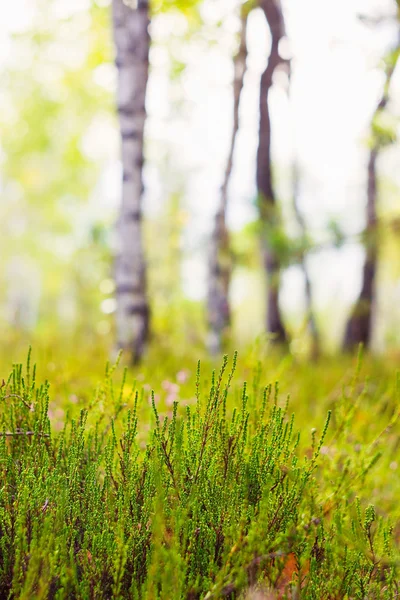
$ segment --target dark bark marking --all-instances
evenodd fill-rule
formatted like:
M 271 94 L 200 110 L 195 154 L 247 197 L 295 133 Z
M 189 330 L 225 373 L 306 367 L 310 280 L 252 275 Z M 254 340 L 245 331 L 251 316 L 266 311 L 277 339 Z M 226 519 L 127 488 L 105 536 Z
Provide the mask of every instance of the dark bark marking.
M 136 315 L 147 316 L 148 314 L 148 310 L 146 305 L 132 305 L 127 308 L 128 315 Z
M 142 213 L 139 211 L 131 211 L 133 212 L 129 212 L 124 215 L 124 220 L 129 221 L 140 222 L 142 218 Z
M 124 130 L 121 132 L 121 136 L 123 140 L 135 140 L 139 139 L 140 136 L 138 131 L 134 129 L 126 129 L 128 130 Z
M 140 286 L 136 286 L 127 284 L 125 285 L 120 285 L 116 287 L 116 293 L 119 294 L 133 294 L 140 293 L 142 292 L 142 288 Z

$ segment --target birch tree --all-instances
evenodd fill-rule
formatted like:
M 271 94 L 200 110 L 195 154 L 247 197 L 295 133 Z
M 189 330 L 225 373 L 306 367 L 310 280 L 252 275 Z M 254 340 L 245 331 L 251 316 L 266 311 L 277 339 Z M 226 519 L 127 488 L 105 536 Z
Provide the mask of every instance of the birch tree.
M 232 267 L 232 257 L 228 230 L 226 220 L 228 201 L 228 190 L 233 168 L 233 163 L 237 134 L 239 130 L 239 112 L 241 93 L 243 88 L 246 69 L 247 49 L 246 39 L 247 27 L 248 7 L 244 4 L 241 8 L 241 21 L 239 37 L 239 47 L 234 59 L 233 104 L 233 123 L 229 150 L 223 182 L 220 189 L 219 204 L 215 217 L 214 226 L 210 242 L 208 266 L 209 268 L 207 306 L 209 333 L 209 348 L 212 353 L 216 353 L 221 350 L 223 334 L 229 326 L 231 319 L 231 313 L 229 299 L 229 291 Z
M 385 62 L 385 81 L 382 93 L 373 115 L 371 123 L 371 142 L 367 170 L 367 182 L 366 225 L 363 236 L 366 256 L 363 268 L 361 289 L 346 326 L 343 346 L 345 350 L 351 350 L 361 343 L 366 347 L 370 347 L 373 333 L 373 324 L 376 300 L 376 281 L 378 257 L 378 216 L 377 212 L 378 196 L 377 167 L 379 156 L 383 148 L 393 141 L 393 135 L 382 126 L 382 117 L 389 101 L 389 95 L 392 77 L 399 59 L 400 49 L 400 36 L 396 48 L 390 53 Z
M 271 33 L 271 48 L 266 68 L 261 76 L 259 102 L 260 117 L 259 128 L 259 142 L 257 156 L 256 176 L 258 195 L 259 211 L 262 228 L 262 246 L 264 266 L 267 276 L 267 306 L 266 331 L 272 335 L 273 342 L 286 343 L 287 337 L 279 305 L 279 291 L 281 267 L 279 254 L 274 246 L 273 239 L 273 233 L 280 225 L 280 221 L 272 174 L 271 143 L 271 120 L 269 106 L 269 94 L 272 86 L 274 72 L 284 61 L 279 52 L 279 43 L 285 35 L 284 22 L 280 0 L 260 0 L 260 7 L 263 11 Z
M 313 292 L 312 285 L 306 261 L 306 250 L 302 246 L 299 259 L 299 264 L 303 274 L 305 287 L 306 313 L 306 321 L 311 339 L 311 348 L 310 354 L 313 359 L 317 358 L 320 354 L 321 342 L 316 317 L 313 306 Z M 295 156 L 292 172 L 293 180 L 293 206 L 296 219 L 299 227 L 302 240 L 307 240 L 308 235 L 306 220 L 301 210 L 299 203 L 299 190 L 300 176 L 298 163 Z
M 135 363 L 142 357 L 149 332 L 149 307 L 146 288 L 146 265 L 144 256 L 142 226 L 143 172 L 144 157 L 143 151 L 144 128 L 146 119 L 145 100 L 148 77 L 149 55 L 149 4 L 147 0 L 139 0 L 129 5 L 121 0 L 113 0 L 112 5 L 113 24 L 116 53 L 116 64 L 118 71 L 117 106 L 121 139 L 122 169 L 122 198 L 118 226 L 119 246 L 115 269 L 117 304 L 116 322 L 118 347 L 127 351 Z

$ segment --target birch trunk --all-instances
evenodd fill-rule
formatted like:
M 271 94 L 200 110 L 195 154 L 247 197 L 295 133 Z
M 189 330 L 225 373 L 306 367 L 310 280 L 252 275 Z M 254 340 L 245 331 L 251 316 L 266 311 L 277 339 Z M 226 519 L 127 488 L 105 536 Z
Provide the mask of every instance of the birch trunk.
M 306 308 L 306 317 L 307 323 L 311 337 L 311 358 L 316 359 L 320 354 L 321 345 L 320 342 L 320 338 L 313 306 L 313 294 L 311 282 L 306 262 L 305 250 L 301 252 L 300 265 L 303 272 L 305 286 Z M 299 198 L 299 170 L 296 161 L 293 166 L 293 206 L 297 222 L 300 228 L 303 239 L 305 240 L 307 235 L 307 225 L 299 205 L 298 196 Z
M 229 291 L 232 267 L 232 256 L 230 246 L 229 233 L 226 223 L 226 216 L 228 201 L 228 189 L 231 177 L 237 135 L 239 128 L 239 110 L 241 94 L 243 87 L 246 69 L 247 49 L 246 40 L 248 12 L 242 8 L 239 50 L 234 58 L 233 107 L 233 123 L 230 147 L 223 181 L 220 191 L 219 207 L 215 216 L 214 228 L 210 242 L 207 308 L 208 315 L 209 335 L 208 343 L 210 352 L 214 354 L 221 350 L 223 335 L 231 323 L 231 314 L 229 300 Z
M 118 347 L 127 351 L 135 362 L 141 359 L 149 331 L 149 309 L 146 290 L 146 265 L 144 255 L 142 233 L 143 161 L 143 149 L 144 129 L 146 117 L 145 100 L 148 77 L 149 47 L 150 40 L 148 31 L 149 19 L 149 10 L 148 1 L 139 1 L 135 10 L 120 0 L 113 0 L 112 8 L 115 44 L 116 50 L 116 64 L 118 71 L 117 105 L 120 128 L 123 178 L 122 185 L 122 199 L 118 224 L 119 245 L 115 268 L 117 303 L 116 325 Z
M 352 350 L 361 343 L 367 348 L 371 346 L 376 299 L 376 279 L 378 256 L 378 226 L 377 205 L 378 199 L 377 176 L 377 163 L 381 149 L 387 143 L 375 129 L 376 122 L 388 104 L 391 80 L 398 61 L 400 49 L 400 37 L 398 44 L 388 62 L 386 77 L 383 93 L 372 118 L 371 129 L 373 141 L 369 156 L 367 172 L 367 190 L 366 227 L 364 233 L 366 257 L 364 264 L 361 290 L 347 323 L 343 343 L 343 350 Z
M 259 142 L 257 154 L 257 170 L 256 175 L 260 218 L 263 229 L 263 235 L 262 239 L 264 266 L 266 271 L 268 288 L 267 297 L 267 306 L 266 329 L 272 336 L 272 342 L 283 343 L 288 341 L 279 306 L 279 294 L 281 267 L 280 258 L 270 241 L 270 234 L 275 227 L 279 227 L 280 222 L 272 176 L 271 145 L 271 122 L 269 108 L 269 93 L 272 86 L 272 78 L 277 67 L 284 62 L 279 53 L 279 43 L 285 34 L 283 16 L 279 0 L 260 0 L 260 6 L 264 13 L 271 33 L 271 49 L 266 68 L 261 77 L 259 105 L 260 109 Z

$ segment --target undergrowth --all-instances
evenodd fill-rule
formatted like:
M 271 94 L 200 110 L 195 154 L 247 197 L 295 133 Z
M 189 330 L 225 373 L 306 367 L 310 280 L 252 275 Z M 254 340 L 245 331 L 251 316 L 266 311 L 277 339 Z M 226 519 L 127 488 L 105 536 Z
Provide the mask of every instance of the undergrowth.
M 396 543 L 396 522 L 373 504 L 366 494 L 388 437 L 396 429 L 398 410 L 391 410 L 382 432 L 363 444 L 354 439 L 355 421 L 360 416 L 367 386 L 357 392 L 357 372 L 349 388 L 334 402 L 319 430 L 299 432 L 287 398 L 282 400 L 277 385 L 262 386 L 260 371 L 256 371 L 251 385 L 243 384 L 239 394 L 234 384 L 236 354 L 230 367 L 226 357 L 219 373 L 213 373 L 206 392 L 199 363 L 194 386 L 195 402 L 182 406 L 174 400 L 169 413 L 161 415 L 153 392 L 151 429 L 142 421 L 144 394 L 124 392 L 125 376 L 119 393 L 113 387 L 114 368 L 107 369 L 105 382 L 77 418 L 66 416 L 61 431 L 55 431 L 48 414 L 51 390 L 49 383 L 37 384 L 35 367 L 15 365 L 0 391 L 0 599 L 103 599 L 186 599 L 249 598 L 257 592 L 259 598 L 326 599 L 389 599 L 398 597 L 398 549 Z M 98 404 L 109 402 L 110 412 L 98 411 Z

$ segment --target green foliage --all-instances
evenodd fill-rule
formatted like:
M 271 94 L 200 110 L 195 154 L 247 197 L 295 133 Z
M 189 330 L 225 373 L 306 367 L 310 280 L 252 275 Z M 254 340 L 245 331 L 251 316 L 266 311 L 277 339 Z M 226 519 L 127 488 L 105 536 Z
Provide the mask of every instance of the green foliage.
M 372 120 L 371 127 L 371 137 L 370 146 L 373 147 L 383 148 L 394 144 L 397 140 L 397 134 L 396 130 L 398 125 L 397 119 L 386 112 L 379 110 L 375 114 Z
M 164 13 L 174 11 L 180 12 L 182 14 L 187 18 L 189 23 L 199 25 L 200 21 L 199 8 L 200 0 L 151 0 L 151 10 L 153 14 Z
M 337 220 L 331 219 L 328 223 L 327 229 L 332 239 L 332 245 L 336 248 L 341 248 L 345 244 L 347 240 L 346 236 Z
M 108 151 L 100 149 L 97 139 L 103 135 L 109 137 L 114 125 L 114 100 L 109 81 L 112 76 L 112 42 L 108 7 L 101 7 L 94 2 L 82 7 L 60 9 L 59 3 L 52 1 L 32 0 L 29 7 L 32 12 L 30 27 L 12 36 L 10 57 L 2 64 L 2 77 L 8 92 L 2 96 L 0 115 L 1 161 L 0 220 L 11 225 L 4 229 L 0 241 L 0 250 L 5 266 L 16 256 L 26 263 L 32 263 L 39 275 L 38 287 L 42 296 L 41 313 L 54 316 L 60 296 L 68 295 L 80 305 L 81 295 L 86 293 L 86 303 L 90 294 L 79 285 L 78 277 L 87 278 L 80 268 L 82 255 L 96 284 L 90 288 L 91 298 L 95 297 L 94 289 L 106 272 L 103 262 L 104 252 L 97 240 L 90 240 L 90 228 L 110 219 L 110 215 L 98 209 L 99 198 L 91 202 L 96 187 L 102 167 L 106 164 Z M 0 275 L 1 288 L 0 304 L 8 294 L 9 283 L 4 268 Z M 103 139 L 102 147 L 107 148 L 110 144 Z
M 182 406 L 175 400 L 165 413 L 156 395 L 151 393 L 151 430 L 145 434 L 148 409 L 143 391 L 125 392 L 125 371 L 119 394 L 114 391 L 115 368 L 107 367 L 105 383 L 97 389 L 94 399 L 75 418 L 67 416 L 59 434 L 49 419 L 50 388 L 47 382 L 39 386 L 29 355 L 26 367 L 15 365 L 9 378 L 2 383 L 0 401 L 0 459 L 1 465 L 0 510 L 0 590 L 3 598 L 207 598 L 238 597 L 252 585 L 276 592 L 281 598 L 395 598 L 398 575 L 398 552 L 393 541 L 393 527 L 372 504 L 359 498 L 378 459 L 380 440 L 396 426 L 398 411 L 394 412 L 383 433 L 364 449 L 351 450 L 362 405 L 366 403 L 368 388 L 358 393 L 358 370 L 339 400 L 332 407 L 319 434 L 312 430 L 311 441 L 301 439 L 287 401 L 281 402 L 278 385 L 263 387 L 261 363 L 254 371 L 251 385 L 235 386 L 236 354 L 229 369 L 226 356 L 218 374 L 213 372 L 209 381 L 201 373 L 199 362 L 193 386 L 196 398 Z

